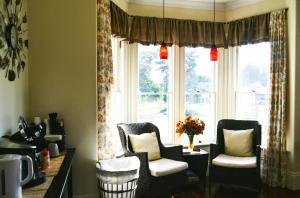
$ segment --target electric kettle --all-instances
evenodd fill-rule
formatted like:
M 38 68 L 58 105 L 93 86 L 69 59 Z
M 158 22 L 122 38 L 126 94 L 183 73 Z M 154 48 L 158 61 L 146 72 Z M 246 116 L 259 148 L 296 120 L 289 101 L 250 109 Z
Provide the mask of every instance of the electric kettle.
M 13 154 L 7 154 L 3 155 L 0 155 L 0 198 L 21 198 L 22 196 L 22 185 L 23 185 L 30 181 L 33 175 L 33 165 L 32 160 L 29 156 L 25 156 Z M 21 180 L 22 176 L 22 160 L 28 161 L 27 162 L 28 174 L 24 180 Z

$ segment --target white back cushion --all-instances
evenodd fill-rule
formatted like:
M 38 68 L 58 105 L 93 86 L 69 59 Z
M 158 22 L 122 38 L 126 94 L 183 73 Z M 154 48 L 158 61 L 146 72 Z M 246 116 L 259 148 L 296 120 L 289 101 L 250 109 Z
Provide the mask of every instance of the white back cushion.
M 231 130 L 223 129 L 224 135 L 225 154 L 228 155 L 236 156 L 241 157 L 246 157 L 253 156 L 252 146 L 253 138 L 253 129 L 239 130 Z
M 149 161 L 156 160 L 161 158 L 159 146 L 156 134 L 157 133 L 153 132 L 151 133 L 144 133 L 139 135 L 129 134 L 129 138 L 134 152 L 147 152 L 148 154 L 148 159 Z

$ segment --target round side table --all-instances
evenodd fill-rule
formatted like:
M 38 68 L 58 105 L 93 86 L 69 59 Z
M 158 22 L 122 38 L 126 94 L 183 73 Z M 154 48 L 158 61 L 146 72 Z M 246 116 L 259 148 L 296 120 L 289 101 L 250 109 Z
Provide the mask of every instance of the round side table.
M 184 149 L 183 156 L 184 160 L 188 163 L 188 170 L 193 172 L 193 173 L 199 177 L 199 181 L 203 181 L 204 187 L 205 190 L 206 182 L 206 178 L 208 162 L 209 153 L 208 152 L 204 150 L 188 152 L 184 152 L 186 151 Z

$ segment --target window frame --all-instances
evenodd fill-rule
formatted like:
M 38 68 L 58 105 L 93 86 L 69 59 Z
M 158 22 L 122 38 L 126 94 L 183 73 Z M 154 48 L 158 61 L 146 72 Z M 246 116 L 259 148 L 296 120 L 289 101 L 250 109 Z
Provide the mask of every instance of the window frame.
M 198 137 L 193 141 L 196 142 L 200 140 L 203 142 L 200 144 L 208 144 L 212 142 L 215 142 L 216 136 L 216 126 L 218 118 L 218 100 L 217 102 L 218 94 L 218 89 L 217 89 L 220 82 L 218 76 L 218 66 L 219 64 L 217 60 L 210 65 L 215 68 L 213 68 L 213 76 L 212 74 L 213 80 L 213 89 L 209 93 L 213 95 L 212 100 L 213 100 L 212 104 L 214 107 L 214 111 L 212 120 L 213 120 L 211 131 L 208 133 L 213 133 L 212 137 L 211 139 L 207 139 L 202 137 Z M 176 122 L 185 118 L 185 79 L 184 81 L 185 75 L 185 47 L 181 47 L 181 53 L 178 55 L 180 56 L 182 61 L 181 61 L 179 66 L 181 69 L 180 77 L 181 76 L 183 80 L 180 82 L 182 87 L 179 100 L 180 100 L 181 108 L 180 106 L 181 117 Z M 183 142 L 188 145 L 187 139 L 182 138 L 180 142 Z M 223 54 L 222 56 L 223 51 L 219 52 L 220 57 L 219 59 L 223 58 Z
M 233 67 L 234 75 L 234 93 L 235 97 L 234 98 L 234 102 L 233 106 L 234 108 L 234 112 L 233 119 L 239 119 L 238 117 L 238 113 L 236 109 L 238 97 L 238 93 L 251 93 L 252 91 L 252 89 L 248 89 L 240 88 L 238 84 L 239 82 L 239 66 L 242 65 L 241 62 L 239 54 L 242 46 L 233 47 L 235 51 L 233 57 L 235 57 L 235 64 L 233 64 L 234 68 Z M 261 141 L 262 146 L 265 147 L 267 144 L 267 136 L 268 124 L 268 120 L 269 118 L 267 116 L 266 120 L 267 126 L 265 126 L 264 128 L 263 123 L 256 119 L 259 123 L 261 126 L 262 124 L 261 130 L 262 134 Z M 266 88 L 267 93 L 267 97 L 265 98 L 269 98 L 270 95 L 269 94 L 270 84 L 269 79 L 270 81 L 270 76 L 268 76 L 268 80 Z M 271 46 L 270 42 L 260 42 L 262 43 L 250 44 L 248 45 L 255 45 L 263 43 L 269 43 L 270 46 L 269 46 L 271 49 Z M 262 91 L 260 90 L 255 90 L 254 93 L 258 93 Z M 270 104 L 266 104 L 269 106 L 265 107 L 268 109 L 270 106 Z M 271 63 L 271 56 L 270 58 L 270 65 Z
M 168 104 L 167 102 L 168 110 L 168 129 L 169 129 L 166 136 L 169 136 L 168 140 L 166 141 L 162 138 L 162 134 L 161 136 L 161 140 L 166 144 L 170 144 L 174 143 L 174 136 L 171 131 L 175 131 L 175 125 L 173 124 L 174 116 L 174 106 L 175 108 L 174 101 L 174 95 L 175 91 L 174 86 L 174 80 L 173 76 L 174 76 L 173 59 L 173 47 L 169 47 L 169 52 L 168 56 L 170 60 L 169 63 L 169 76 L 170 74 L 168 85 L 169 88 L 167 93 L 168 97 Z M 136 54 L 132 54 L 132 56 L 135 56 L 137 60 L 135 65 L 135 69 L 137 77 L 136 84 L 136 96 L 135 94 L 136 100 L 137 98 L 135 105 L 131 108 L 133 108 L 136 113 L 135 114 L 136 118 L 132 121 L 134 122 L 138 122 L 138 105 L 136 105 L 137 104 L 139 103 L 139 57 L 139 46 L 142 44 L 137 44 L 137 47 Z M 162 133 L 162 131 L 159 132 Z
M 175 132 L 175 128 L 177 121 L 185 119 L 185 89 L 184 85 L 185 75 L 185 47 L 172 46 L 169 53 L 170 63 L 169 99 L 169 129 L 168 133 L 171 137 L 170 136 L 170 141 L 164 142 L 168 144 L 184 142 Z M 138 84 L 138 46 L 141 44 L 129 44 L 130 52 L 130 57 L 136 60 L 130 61 L 130 66 L 131 71 L 129 75 L 128 81 L 130 81 L 131 92 L 126 96 L 135 100 L 136 101 L 128 104 L 129 105 L 127 109 L 130 112 L 128 116 L 128 122 L 137 122 L 137 108 L 139 87 Z M 213 139 L 206 140 L 206 142 L 213 142 L 215 141 L 217 114 L 217 99 L 218 97 L 216 88 L 218 83 L 219 83 L 217 79 L 218 73 L 217 67 L 218 63 L 215 62 L 213 66 L 215 67 L 213 72 L 214 84 L 214 90 L 211 91 L 214 96 L 213 100 L 214 110 L 215 111 L 213 121 L 214 122 L 212 130 L 213 136 L 212 134 Z

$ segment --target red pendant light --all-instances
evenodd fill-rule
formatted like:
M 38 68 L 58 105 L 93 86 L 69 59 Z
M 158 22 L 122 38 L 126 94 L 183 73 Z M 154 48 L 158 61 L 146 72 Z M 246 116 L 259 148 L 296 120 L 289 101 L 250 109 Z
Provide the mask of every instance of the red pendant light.
M 218 50 L 215 44 L 215 0 L 214 1 L 214 15 L 213 30 L 213 43 L 211 47 L 210 54 L 210 60 L 213 61 L 218 61 Z
M 161 47 L 160 48 L 160 59 L 168 59 L 168 49 L 165 43 L 162 43 Z
M 165 26 L 164 15 L 164 11 L 165 1 L 163 0 L 163 41 L 160 48 L 160 59 L 168 59 L 168 49 L 164 41 L 165 35 Z
M 217 61 L 218 59 L 218 50 L 214 44 L 211 48 L 210 53 L 210 60 L 213 61 Z

